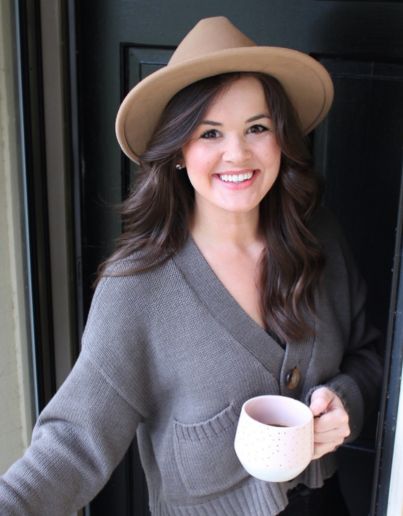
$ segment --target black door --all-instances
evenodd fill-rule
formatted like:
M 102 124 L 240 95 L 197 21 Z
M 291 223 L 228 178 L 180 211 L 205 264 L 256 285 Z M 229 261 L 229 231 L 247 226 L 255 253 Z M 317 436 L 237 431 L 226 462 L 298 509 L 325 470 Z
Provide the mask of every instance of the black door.
M 97 266 L 110 252 L 121 227 L 120 218 L 114 208 L 125 194 L 135 169 L 121 154 L 114 135 L 114 120 L 121 98 L 137 81 L 166 63 L 174 47 L 199 19 L 207 16 L 224 15 L 259 44 L 291 47 L 310 53 L 326 66 L 334 78 L 336 97 L 330 116 L 314 133 L 312 140 L 316 166 L 326 177 L 325 203 L 333 209 L 343 226 L 369 288 L 369 304 L 373 321 L 387 334 L 393 278 L 393 260 L 398 212 L 402 156 L 403 110 L 403 4 L 395 2 L 288 0 L 231 0 L 195 2 L 183 0 L 155 0 L 146 2 L 138 0 L 99 0 L 95 2 L 70 2 L 69 21 L 76 40 L 71 66 L 78 72 L 71 89 L 77 93 L 79 143 L 76 176 L 81 198 L 81 213 L 77 213 L 77 251 L 81 264 L 78 306 L 83 306 L 78 316 L 84 322 L 89 305 Z M 375 432 L 375 416 L 357 442 L 340 450 L 342 482 L 353 516 L 368 515 L 372 492 L 374 496 Z M 89 509 L 92 515 L 147 515 L 147 494 L 134 444 L 119 468 Z

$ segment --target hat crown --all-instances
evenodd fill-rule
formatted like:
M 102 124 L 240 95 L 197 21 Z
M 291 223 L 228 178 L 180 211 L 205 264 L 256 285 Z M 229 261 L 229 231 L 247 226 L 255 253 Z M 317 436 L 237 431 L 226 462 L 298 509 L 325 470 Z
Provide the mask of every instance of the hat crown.
M 249 47 L 257 45 L 253 41 L 246 36 L 225 17 L 219 16 L 204 19 L 198 22 L 195 26 L 186 36 L 179 45 L 169 61 L 168 66 L 177 65 L 195 58 L 203 57 L 209 54 L 219 51 L 235 48 Z

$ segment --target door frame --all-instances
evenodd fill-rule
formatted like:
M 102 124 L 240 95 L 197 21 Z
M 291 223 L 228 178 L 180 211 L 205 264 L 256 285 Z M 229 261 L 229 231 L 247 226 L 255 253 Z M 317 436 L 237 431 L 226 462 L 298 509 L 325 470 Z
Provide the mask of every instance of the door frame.
M 401 448 L 398 444 L 403 442 L 403 403 L 401 379 L 403 375 L 403 235 L 403 180 L 400 186 L 400 195 L 399 210 L 396 231 L 396 237 L 388 328 L 386 341 L 385 364 L 385 370 L 376 441 L 376 455 L 374 481 L 372 497 L 372 514 L 394 516 L 399 513 L 395 510 L 403 511 L 403 499 L 401 485 L 398 476 L 403 465 Z M 397 499 L 401 502 L 400 508 L 395 506 Z M 393 507 L 389 507 L 389 500 L 393 500 Z

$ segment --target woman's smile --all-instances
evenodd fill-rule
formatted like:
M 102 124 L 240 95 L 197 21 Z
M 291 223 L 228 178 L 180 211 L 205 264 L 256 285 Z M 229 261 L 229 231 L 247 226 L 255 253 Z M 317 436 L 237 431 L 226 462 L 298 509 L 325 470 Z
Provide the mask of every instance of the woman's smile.
M 236 172 L 232 171 L 227 171 L 222 173 L 218 173 L 216 176 L 221 181 L 227 184 L 229 187 L 234 189 L 239 188 L 246 187 L 252 184 L 253 180 L 259 172 L 256 170 L 246 169 L 241 171 Z

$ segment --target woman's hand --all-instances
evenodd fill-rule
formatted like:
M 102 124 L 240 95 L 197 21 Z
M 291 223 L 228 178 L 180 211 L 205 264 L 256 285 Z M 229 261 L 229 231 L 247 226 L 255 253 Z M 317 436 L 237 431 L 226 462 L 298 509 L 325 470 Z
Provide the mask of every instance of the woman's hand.
M 329 389 L 325 387 L 320 387 L 314 391 L 311 397 L 310 408 L 314 416 L 314 459 L 317 459 L 328 453 L 333 451 L 344 442 L 344 439 L 350 434 L 349 417 L 339 397 Z

